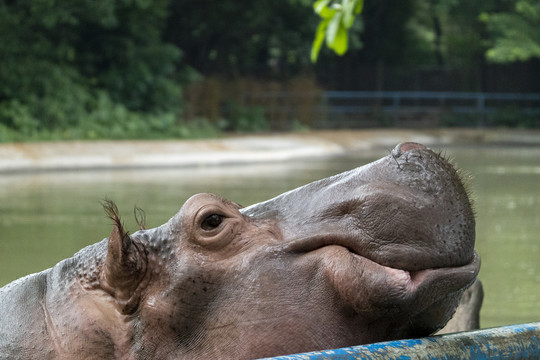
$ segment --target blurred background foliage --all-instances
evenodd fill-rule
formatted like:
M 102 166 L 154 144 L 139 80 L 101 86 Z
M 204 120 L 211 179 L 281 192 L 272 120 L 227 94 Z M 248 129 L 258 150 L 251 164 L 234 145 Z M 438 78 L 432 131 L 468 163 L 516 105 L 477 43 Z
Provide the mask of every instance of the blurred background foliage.
M 312 0 L 259 1 L 250 2 L 203 0 L 125 0 L 105 1 L 83 0 L 0 0 L 0 141 L 41 140 L 45 139 L 146 138 L 214 136 L 222 131 L 264 131 L 269 129 L 267 116 L 257 103 L 245 100 L 259 94 L 289 92 L 316 94 L 326 90 L 398 90 L 539 92 L 540 64 L 540 4 L 533 0 L 387 0 L 365 1 L 362 12 L 348 30 L 347 53 L 340 58 L 324 47 L 316 64 L 310 62 L 310 51 L 319 19 L 314 13 Z M 302 100 L 298 111 L 313 105 L 308 98 Z

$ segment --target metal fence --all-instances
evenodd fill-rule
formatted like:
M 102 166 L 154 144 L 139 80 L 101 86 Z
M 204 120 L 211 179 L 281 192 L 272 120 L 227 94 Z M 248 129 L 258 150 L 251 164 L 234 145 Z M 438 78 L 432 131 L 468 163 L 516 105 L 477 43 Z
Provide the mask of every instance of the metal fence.
M 327 91 L 319 93 L 270 92 L 255 94 L 246 94 L 250 105 L 263 107 L 272 127 L 286 129 L 291 123 L 295 122 L 315 128 L 337 128 L 341 127 L 354 128 L 384 126 L 411 127 L 463 126 L 480 127 L 492 125 L 511 125 L 526 116 L 529 123 L 537 122 L 540 126 L 540 93 L 530 93 L 526 94 L 514 93 L 451 92 L 379 91 Z
M 388 116 L 382 120 L 391 125 L 398 126 L 430 123 L 434 125 L 442 121 L 441 117 L 447 117 L 446 121 L 451 122 L 453 117 L 465 117 L 464 123 L 481 127 L 485 126 L 487 117 L 493 114 L 504 112 L 508 112 L 509 116 L 521 114 L 532 115 L 540 115 L 540 94 L 486 93 L 468 92 L 347 92 L 329 91 L 324 93 L 323 102 L 328 105 L 331 116 L 350 115 L 354 116 L 363 115 Z M 459 123 L 459 119 L 453 121 Z

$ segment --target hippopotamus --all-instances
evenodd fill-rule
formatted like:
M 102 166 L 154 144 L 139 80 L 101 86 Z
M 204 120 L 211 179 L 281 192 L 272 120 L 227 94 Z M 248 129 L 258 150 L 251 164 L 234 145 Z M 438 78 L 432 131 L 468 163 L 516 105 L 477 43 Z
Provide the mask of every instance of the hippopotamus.
M 456 169 L 438 153 L 416 143 L 404 143 L 397 146 L 385 157 L 355 169 L 299 187 L 269 200 L 245 207 L 217 195 L 204 193 L 191 196 L 169 221 L 158 227 L 129 233 L 124 227 L 114 203 L 107 201 L 104 206 L 112 222 L 112 230 L 108 238 L 87 247 L 49 269 L 17 280 L 0 289 L 0 359 L 246 359 L 341 347 L 431 334 L 442 328 L 452 316 L 463 292 L 476 280 L 481 260 L 474 249 L 475 220 L 468 194 Z

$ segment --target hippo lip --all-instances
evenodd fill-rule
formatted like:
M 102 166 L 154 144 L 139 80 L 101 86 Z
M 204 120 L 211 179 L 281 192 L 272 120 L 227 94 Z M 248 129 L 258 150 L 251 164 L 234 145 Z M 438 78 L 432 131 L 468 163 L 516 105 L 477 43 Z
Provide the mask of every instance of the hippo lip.
M 476 274 L 475 268 L 476 268 L 479 262 L 479 255 L 474 251 L 470 261 L 465 264 L 450 267 L 428 268 L 409 270 L 402 268 L 397 268 L 371 259 L 358 254 L 348 248 L 346 249 L 355 257 L 359 257 L 361 262 L 366 259 L 375 263 L 384 268 L 387 274 L 391 276 L 408 282 L 412 285 L 417 286 L 426 281 L 428 277 L 433 277 L 435 273 L 450 272 L 454 273 L 461 272 L 470 273 L 471 275 Z
M 387 245 L 386 250 L 382 247 L 377 250 L 369 250 L 359 245 L 359 241 L 351 238 L 337 238 L 322 236 L 316 236 L 296 241 L 288 245 L 286 250 L 295 253 L 307 253 L 329 246 L 339 246 L 345 248 L 352 254 L 369 260 L 386 267 L 400 270 L 412 273 L 427 269 L 460 267 L 470 263 L 474 258 L 474 251 L 466 262 L 462 263 L 452 263 L 448 266 L 441 266 L 437 264 L 437 258 L 431 255 L 434 251 L 429 249 L 419 255 L 417 250 L 416 252 L 422 261 L 416 261 L 412 263 L 407 262 L 411 256 L 406 254 L 409 249 L 398 244 Z M 390 250 L 391 247 L 399 248 L 394 251 Z
M 397 269 L 408 272 L 412 274 L 428 269 L 447 268 L 457 268 L 468 265 L 476 256 L 474 250 L 466 262 L 450 261 L 443 265 L 439 263 L 440 253 L 432 249 L 428 249 L 424 251 L 419 251 L 416 249 L 410 249 L 400 244 L 393 244 L 387 247 L 396 246 L 395 250 L 381 249 L 377 251 L 370 251 L 356 250 L 354 246 L 336 244 L 336 245 L 343 246 L 348 249 L 348 251 L 357 256 L 363 257 L 389 268 Z M 416 261 L 410 262 L 413 257 Z M 415 250 L 413 255 L 412 250 Z

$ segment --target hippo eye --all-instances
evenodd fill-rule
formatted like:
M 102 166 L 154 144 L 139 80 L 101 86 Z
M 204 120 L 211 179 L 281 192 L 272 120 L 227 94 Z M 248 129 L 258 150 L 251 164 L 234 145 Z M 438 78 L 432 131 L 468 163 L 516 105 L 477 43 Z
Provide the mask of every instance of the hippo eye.
M 221 224 L 223 220 L 223 216 L 222 216 L 218 214 L 211 214 L 205 218 L 201 224 L 201 228 L 206 231 L 208 231 L 216 228 Z

